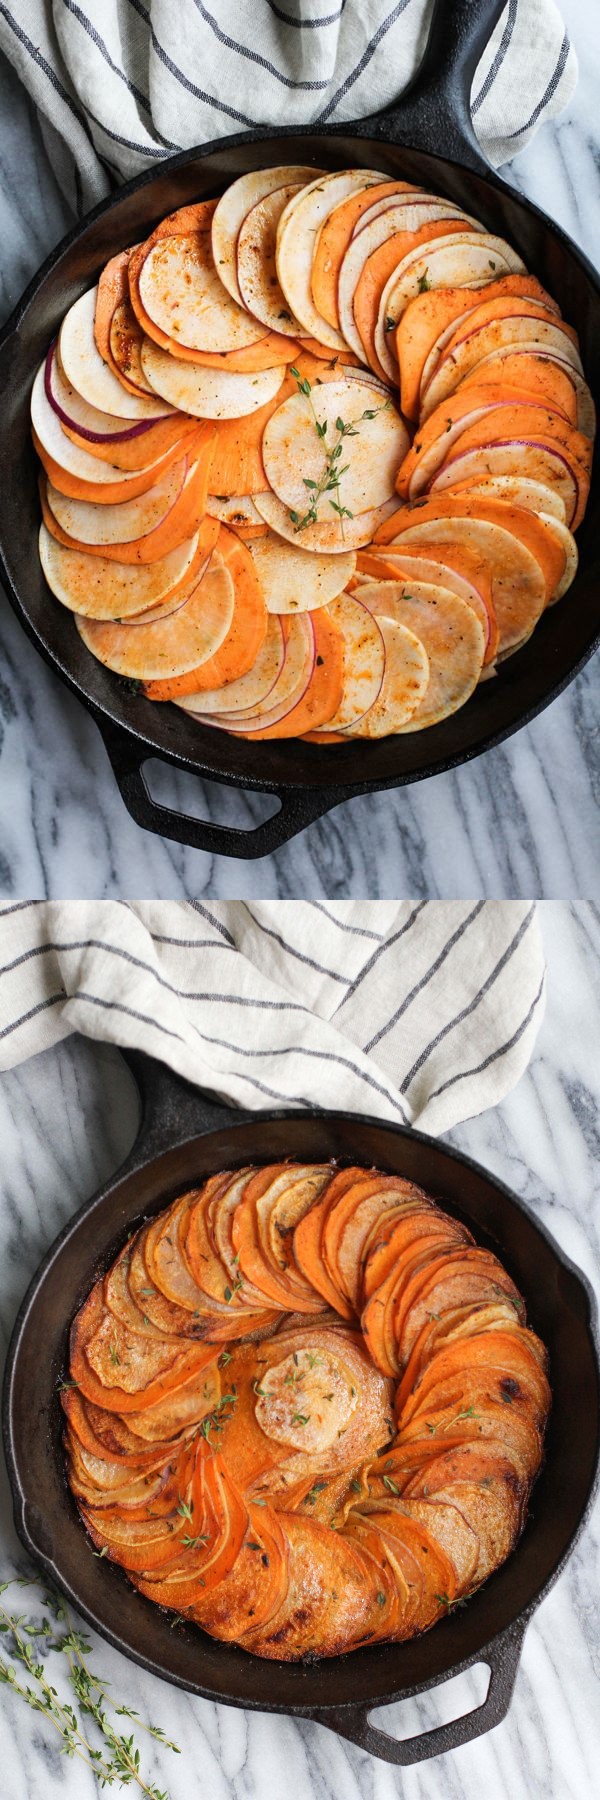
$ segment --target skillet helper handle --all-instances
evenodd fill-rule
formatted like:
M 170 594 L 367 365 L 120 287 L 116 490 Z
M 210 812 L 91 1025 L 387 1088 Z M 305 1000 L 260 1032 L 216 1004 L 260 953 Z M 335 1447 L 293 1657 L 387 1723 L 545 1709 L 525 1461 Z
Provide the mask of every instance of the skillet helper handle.
M 379 131 L 387 140 L 466 165 L 479 174 L 489 174 L 489 169 L 472 124 L 470 98 L 473 78 L 482 54 L 505 6 L 505 0 L 435 0 L 427 45 L 415 77 L 396 103 L 378 118 Z M 370 121 L 362 121 L 357 128 L 363 132 Z
M 274 795 L 280 800 L 280 810 L 255 828 L 245 829 L 198 819 L 153 800 L 144 775 L 144 764 L 151 754 L 160 759 L 160 751 L 149 752 L 145 746 L 138 745 L 134 737 L 102 719 L 97 721 L 122 798 L 130 815 L 138 825 L 158 835 L 216 855 L 254 859 L 269 855 L 317 820 L 341 799 L 351 797 L 352 791 L 323 788 L 281 790 L 267 783 L 261 784 L 261 791 Z M 226 778 L 207 772 L 207 779 L 222 781 L 227 785 L 247 785 L 227 783 Z
M 139 1090 L 141 1105 L 141 1118 L 138 1133 L 128 1159 L 125 1172 L 151 1160 L 162 1152 L 193 1137 L 241 1123 L 255 1115 L 221 1101 L 213 1094 L 189 1082 L 168 1066 L 138 1050 L 124 1049 L 122 1053 Z
M 518 1671 L 523 1641 L 528 1619 L 520 1619 L 488 1647 L 477 1660 L 485 1661 L 490 1669 L 490 1680 L 486 1698 L 482 1704 L 461 1717 L 418 1735 L 399 1740 L 380 1728 L 371 1725 L 367 1708 L 354 1706 L 312 1713 L 311 1717 L 370 1754 L 391 1764 L 406 1766 L 422 1762 L 456 1749 L 491 1730 L 503 1721 L 508 1711 Z

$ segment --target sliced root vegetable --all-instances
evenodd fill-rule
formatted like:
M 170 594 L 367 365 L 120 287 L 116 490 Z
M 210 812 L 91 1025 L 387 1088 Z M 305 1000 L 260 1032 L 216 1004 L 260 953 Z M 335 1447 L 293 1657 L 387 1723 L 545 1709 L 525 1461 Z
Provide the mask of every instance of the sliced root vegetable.
M 147 535 L 164 522 L 182 492 L 188 471 L 185 457 L 172 465 L 160 481 L 140 495 L 113 505 L 99 505 L 65 496 L 48 483 L 48 503 L 57 522 L 68 536 L 84 544 L 92 544 L 96 546 L 126 544 Z
M 479 516 L 467 500 L 441 496 L 425 505 L 401 510 L 398 516 L 398 540 L 430 545 L 447 540 L 450 526 L 452 540 L 481 555 L 485 559 L 491 579 L 494 609 L 498 628 L 500 652 L 515 645 L 534 628 L 546 604 L 546 583 L 539 563 L 532 553 L 510 528 L 510 509 L 506 509 L 506 520 L 503 526 Z
M 513 345 L 485 356 L 462 380 L 463 389 L 476 383 L 479 387 L 488 382 L 506 381 L 511 387 L 523 386 L 533 397 L 544 400 L 554 390 L 554 406 L 565 414 L 578 430 L 590 439 L 594 439 L 596 428 L 596 409 L 590 389 L 584 378 L 571 364 L 549 351 L 541 352 L 527 344 Z M 562 395 L 560 406 L 557 405 L 559 378 Z
M 97 348 L 102 358 L 127 390 L 137 395 L 145 390 L 145 384 L 139 385 L 124 368 L 120 368 L 114 358 L 111 343 L 111 325 L 117 309 L 123 304 L 127 305 L 129 301 L 128 265 L 131 251 L 124 249 L 111 258 L 103 269 L 98 282 L 94 323 L 94 337 Z
M 365 602 L 381 621 L 392 619 L 404 626 L 419 639 L 427 655 L 429 680 L 408 721 L 394 728 L 401 731 L 422 729 L 443 720 L 464 704 L 477 685 L 483 664 L 485 643 L 481 623 L 471 608 L 447 589 L 411 579 L 410 585 L 386 582 L 365 587 L 361 594 Z
M 289 346 L 284 336 L 267 331 L 256 321 L 249 325 L 249 314 L 234 301 L 218 279 L 211 247 L 211 224 L 217 202 L 211 201 L 185 206 L 163 220 L 146 241 L 131 252 L 128 269 L 130 300 L 137 319 L 144 333 L 177 358 L 195 361 L 210 367 L 228 367 L 237 372 L 256 372 L 287 360 Z M 173 259 L 177 270 L 177 281 L 182 288 L 181 307 L 190 309 L 194 342 L 187 344 L 181 330 L 164 329 L 155 316 L 146 309 L 139 286 L 147 260 L 151 255 L 159 293 L 168 307 L 172 296 L 164 288 L 162 254 L 166 263 Z M 209 315 L 215 324 L 215 339 L 246 338 L 234 348 L 201 348 L 194 343 L 205 330 Z M 193 246 L 193 267 L 185 267 L 185 253 L 175 250 L 176 239 L 189 240 Z M 192 286 L 197 300 L 204 293 L 207 304 L 201 316 L 192 305 Z M 150 282 L 150 276 L 147 269 L 143 280 Z M 182 323 L 179 310 L 176 323 Z M 160 245 L 168 247 L 161 253 Z
M 342 261 L 338 282 L 338 303 L 341 326 L 345 340 L 358 356 L 364 357 L 365 348 L 362 329 L 356 315 L 356 297 L 358 288 L 371 257 L 377 257 L 361 290 L 361 318 L 364 326 L 370 318 L 374 326 L 383 289 L 392 272 L 412 250 L 441 236 L 446 237 L 465 230 L 463 219 L 457 216 L 451 204 L 440 201 L 421 205 L 401 204 L 384 212 L 353 237 Z
M 302 615 L 280 622 L 285 642 L 285 652 L 282 666 L 274 686 L 263 699 L 244 712 L 236 711 L 230 715 L 221 713 L 210 721 L 226 728 L 236 728 L 241 732 L 277 724 L 290 714 L 307 689 L 312 675 L 315 658 L 315 639 L 311 615 Z
M 289 712 L 276 721 L 256 729 L 247 722 L 243 728 L 244 733 L 252 736 L 252 740 L 295 737 L 314 730 L 333 716 L 341 702 L 343 690 L 343 637 L 328 608 L 289 620 L 288 625 L 310 622 L 313 639 L 313 666 L 308 684 Z
M 588 494 L 591 459 L 591 442 L 557 415 L 541 406 L 524 402 L 520 405 L 494 409 L 464 430 L 452 446 L 450 453 L 438 469 L 435 479 L 439 485 L 448 486 L 474 472 L 472 464 L 466 466 L 474 450 L 479 457 L 479 468 L 489 473 L 519 473 L 520 466 L 526 467 L 529 454 L 542 455 L 554 465 L 555 473 L 550 485 L 557 486 L 567 505 L 567 522 L 575 530 L 583 517 Z
M 379 696 L 365 714 L 357 721 L 345 728 L 343 736 L 376 739 L 396 733 L 405 727 L 424 699 L 429 679 L 429 662 L 423 643 L 416 635 L 397 620 L 381 616 L 378 620 L 384 647 L 384 672 Z
M 218 522 L 204 517 L 210 451 L 204 461 L 199 460 L 188 467 L 183 485 L 169 510 L 152 531 L 126 542 L 110 542 L 105 531 L 102 541 L 93 544 L 74 537 L 59 524 L 52 506 L 65 499 L 49 486 L 41 485 L 42 506 L 44 521 L 53 536 L 69 547 L 95 553 L 121 563 L 151 563 L 163 558 L 199 529 L 205 542 L 213 543 L 218 533 Z M 81 505 L 89 528 L 92 519 L 88 503 L 72 501 L 71 506 Z
M 430 485 L 430 492 L 444 494 L 462 486 L 483 468 L 490 477 L 512 474 L 552 486 L 564 505 L 568 524 L 576 530 L 582 516 L 584 499 L 571 467 L 566 460 L 559 446 L 510 441 L 487 444 L 484 459 L 479 451 L 462 452 L 452 463 L 444 466 Z
M 474 610 L 481 623 L 485 642 L 484 664 L 493 662 L 497 653 L 499 636 L 493 605 L 491 580 L 483 558 L 448 542 L 431 549 L 429 556 L 417 545 L 392 546 L 384 553 L 364 552 L 359 554 L 357 561 L 357 572 L 377 580 L 400 580 L 413 578 L 445 587 L 454 593 Z
M 133 310 L 128 294 L 116 307 L 110 323 L 109 336 L 109 349 L 113 364 L 120 378 L 135 386 L 137 390 L 152 396 L 153 391 L 144 374 L 141 362 L 141 350 L 144 334 Z
M 306 393 L 299 392 L 277 408 L 264 431 L 262 453 L 268 481 L 276 496 L 297 514 L 296 525 L 313 506 L 319 524 L 332 514 L 332 497 L 353 516 L 383 503 L 393 494 L 395 474 L 407 445 L 407 433 L 401 418 L 390 401 L 382 402 L 380 392 L 347 377 Z
M 313 257 L 317 236 L 325 220 L 338 203 L 380 179 L 373 171 L 357 169 L 326 175 L 311 183 L 289 203 L 279 222 L 276 254 L 278 279 L 292 313 L 309 333 L 322 343 L 340 351 L 347 347 L 339 330 L 327 322 L 315 306 L 311 287 Z
M 524 298 L 516 297 L 494 303 L 498 309 L 497 315 L 489 319 L 490 305 L 474 310 L 444 346 L 437 363 L 421 391 L 421 419 L 427 417 L 487 355 L 504 348 L 526 345 L 533 355 L 544 350 L 554 351 L 581 374 L 579 355 L 564 325 L 555 321 L 548 309 Z
M 272 615 L 268 620 L 265 638 L 251 669 L 237 679 L 215 689 L 204 691 L 195 691 L 176 702 L 189 714 L 201 713 L 205 717 L 227 711 L 230 715 L 236 712 L 252 709 L 272 695 L 277 680 L 282 670 L 285 652 L 285 644 L 281 623 L 278 617 Z
M 340 267 L 351 239 L 363 216 L 381 198 L 390 198 L 414 191 L 408 182 L 381 181 L 364 187 L 336 204 L 319 227 L 312 260 L 311 293 L 317 311 L 335 330 L 340 328 L 337 292 Z
M 215 555 L 196 587 L 178 610 L 161 620 L 143 625 L 110 624 L 77 617 L 78 630 L 86 646 L 99 661 L 119 674 L 135 680 L 148 681 L 181 674 L 197 666 L 214 654 L 227 634 L 234 610 L 234 583 L 228 570 Z
M 380 625 L 356 595 L 342 592 L 329 606 L 329 615 L 340 631 L 343 642 L 343 688 L 339 705 L 328 721 L 326 731 L 336 733 L 354 725 L 373 707 L 381 692 L 386 666 L 386 649 Z
M 238 374 L 226 369 L 208 368 L 200 364 L 179 363 L 165 350 L 146 338 L 142 347 L 142 367 L 155 391 L 169 398 L 172 404 L 198 418 L 219 420 L 240 418 L 261 408 L 277 394 L 284 378 L 284 369 L 280 366 L 264 370 L 256 374 Z
M 284 614 L 310 610 L 324 606 L 341 593 L 354 572 L 355 556 L 350 552 L 343 556 L 321 556 L 303 549 L 299 543 L 293 546 L 284 542 L 273 533 L 267 533 L 266 537 L 251 546 L 251 554 L 269 613 Z
M 535 277 L 527 275 L 513 275 L 500 278 L 468 292 L 462 286 L 425 289 L 409 302 L 401 316 L 396 335 L 396 351 L 401 374 L 401 404 L 403 413 L 411 419 L 419 416 L 419 396 L 426 366 L 438 342 L 445 333 L 451 335 L 458 320 L 464 318 L 486 300 L 509 294 L 522 294 L 542 301 L 552 309 L 553 304 Z M 439 244 L 431 254 L 438 255 Z M 452 242 L 447 247 L 452 254 Z
M 62 430 L 71 441 L 96 459 L 110 463 L 112 470 L 142 472 L 197 432 L 197 422 L 180 413 L 170 412 L 167 418 L 130 423 L 100 412 L 81 399 L 64 377 L 56 349 L 50 351 L 46 362 L 45 379 L 46 396 L 61 425 Z
M 239 306 L 224 289 L 213 260 L 211 244 L 211 210 L 208 206 L 206 221 L 189 235 L 163 236 L 147 251 L 138 276 L 139 295 L 148 317 L 168 336 L 192 351 L 224 352 L 237 351 L 254 343 L 264 334 L 260 325 L 244 306 Z
M 217 541 L 218 553 L 234 584 L 235 598 L 232 618 L 226 635 L 215 653 L 203 661 L 202 666 L 172 680 L 149 683 L 146 689 L 148 697 L 157 700 L 178 699 L 182 694 L 205 689 L 209 691 L 242 677 L 253 667 L 267 633 L 268 617 L 264 600 L 249 551 L 230 531 L 221 525 Z M 213 526 L 217 521 L 204 521 Z
M 276 240 L 278 223 L 286 206 L 305 184 L 291 184 L 274 190 L 257 203 L 243 221 L 237 243 L 237 263 L 238 283 L 244 304 L 262 324 L 295 339 L 302 327 L 291 312 L 277 276 L 276 259 Z
M 35 377 L 31 399 L 31 415 L 34 445 L 47 472 L 54 484 L 73 496 L 109 502 L 141 493 L 157 479 L 181 453 L 177 439 L 163 455 L 138 469 L 124 470 L 97 458 L 67 435 L 46 394 L 43 366 Z
M 431 252 L 414 250 L 391 275 L 382 296 L 375 332 L 375 348 L 382 366 L 392 379 L 396 379 L 398 366 L 394 333 L 408 304 L 421 293 L 429 289 L 476 286 L 488 283 L 493 272 L 500 275 L 524 271 L 522 260 L 505 240 L 482 231 L 477 233 L 460 233 L 450 242 Z
M 261 170 L 252 170 L 230 184 L 217 203 L 212 220 L 211 232 L 213 260 L 220 279 L 230 295 L 241 306 L 244 302 L 238 280 L 236 251 L 240 230 L 249 213 L 264 199 L 274 191 L 292 184 L 296 186 L 312 182 L 326 172 L 305 166 L 291 166 L 285 165 Z
M 43 523 L 40 529 L 39 549 L 43 572 L 54 595 L 70 610 L 86 617 L 116 621 L 132 617 L 169 599 L 176 604 L 176 599 L 199 574 L 208 554 L 200 531 L 184 542 L 160 561 L 142 566 L 123 564 L 67 547 L 55 540 Z
M 488 386 L 466 385 L 440 405 L 418 429 L 397 476 L 396 485 L 402 496 L 413 500 L 428 487 L 443 464 L 447 464 L 460 446 L 461 451 L 513 438 L 547 441 L 549 436 L 571 446 L 573 457 L 589 465 L 590 441 L 575 432 L 563 415 L 554 413 L 549 406 L 541 406 L 538 397 L 500 383 Z M 494 473 L 486 469 L 483 454 L 480 473 Z
M 494 477 L 482 475 L 466 482 L 457 489 L 458 494 L 469 493 L 475 498 L 506 501 L 514 505 L 555 517 L 566 524 L 566 510 L 563 502 L 557 492 L 544 484 L 524 477 L 503 475 Z
M 508 525 L 514 536 L 520 540 L 536 559 L 544 577 L 546 605 L 560 596 L 570 584 L 576 567 L 576 551 L 572 535 L 562 520 L 529 507 L 520 507 L 516 501 L 510 505 L 500 498 L 473 496 L 468 486 L 458 491 L 458 498 L 462 492 L 464 510 L 478 517 L 503 526 Z
M 155 419 L 160 412 L 166 414 L 169 407 L 157 405 L 155 398 L 141 394 L 137 396 L 127 390 L 99 353 L 94 334 L 97 292 L 96 286 L 86 291 L 67 312 L 61 326 L 58 343 L 61 363 L 67 380 L 82 398 L 101 411 L 126 419 L 134 420 Z
M 302 531 L 301 537 L 302 547 L 309 550 L 329 554 L 345 554 L 350 550 L 363 546 L 370 542 L 376 530 L 396 509 L 393 501 L 387 501 L 383 505 L 358 514 L 352 519 L 341 519 L 332 513 L 330 518 L 325 517 L 316 524 L 308 524 Z M 258 511 L 274 532 L 294 545 L 298 542 L 298 527 L 291 518 L 289 510 L 272 491 L 253 495 Z

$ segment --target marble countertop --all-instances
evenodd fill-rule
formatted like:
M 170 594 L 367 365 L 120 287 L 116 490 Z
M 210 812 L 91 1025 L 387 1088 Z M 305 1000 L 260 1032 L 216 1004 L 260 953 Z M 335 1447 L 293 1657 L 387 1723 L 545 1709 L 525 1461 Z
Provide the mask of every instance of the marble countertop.
M 432 1762 L 402 1772 L 374 1760 L 314 1723 L 239 1711 L 186 1696 L 128 1663 L 100 1640 L 94 1640 L 94 1663 L 144 1719 L 158 1722 L 184 1749 L 177 1760 L 161 1750 L 145 1759 L 145 1769 L 172 1800 L 260 1800 L 285 1793 L 293 1800 L 395 1800 L 508 1800 L 595 1800 L 600 1762 L 600 1603 L 597 1577 L 600 1525 L 597 1509 L 565 1571 L 529 1625 L 513 1701 L 507 1719 L 489 1735 Z M 465 1123 L 451 1135 L 456 1146 L 477 1158 L 525 1198 L 562 1247 L 598 1287 L 600 1267 L 600 1213 L 598 1187 L 598 1115 L 600 1088 L 597 1042 L 600 1001 L 600 919 L 597 907 L 549 904 L 540 908 L 548 966 L 548 1008 L 530 1068 L 502 1107 Z M 114 1172 L 136 1134 L 137 1109 L 135 1089 L 118 1051 L 74 1037 L 0 1079 L 0 1132 L 3 1148 L 0 1316 L 5 1343 L 26 1285 L 51 1241 L 76 1208 Z M 81 1767 L 62 1760 L 43 1722 L 3 1688 L 0 1710 L 0 1762 L 5 1800 L 94 1800 L 95 1789 Z M 427 1729 L 482 1700 L 482 1666 L 429 1695 L 374 1714 L 375 1721 L 401 1736 Z M 13 1530 L 5 1471 L 0 1475 L 0 1578 L 14 1571 L 21 1555 Z
M 120 799 L 97 728 L 81 706 L 42 661 L 5 604 L 0 616 L 0 650 L 6 673 L 0 696 L 0 721 L 4 718 L 3 785 L 10 802 L 0 868 L 1 895 L 132 897 L 142 892 L 167 897 L 398 895 L 435 897 L 525 895 L 568 898 L 593 892 L 598 863 L 594 850 L 598 778 L 597 659 L 537 720 L 500 748 L 459 769 L 400 791 L 356 798 L 345 803 L 265 861 L 251 863 L 216 858 L 144 832 L 132 822 Z M 594 9 L 587 0 L 563 0 L 562 9 L 580 58 L 580 81 L 569 111 L 548 127 L 503 171 L 516 187 L 551 213 L 589 254 L 594 255 L 596 172 L 600 54 Z M 0 280 L 0 308 L 5 316 L 45 255 L 72 221 L 48 163 L 36 115 L 11 71 L 0 68 L 0 230 L 3 253 Z M 262 800 L 155 765 L 148 778 L 157 799 L 224 823 L 250 825 L 265 817 Z

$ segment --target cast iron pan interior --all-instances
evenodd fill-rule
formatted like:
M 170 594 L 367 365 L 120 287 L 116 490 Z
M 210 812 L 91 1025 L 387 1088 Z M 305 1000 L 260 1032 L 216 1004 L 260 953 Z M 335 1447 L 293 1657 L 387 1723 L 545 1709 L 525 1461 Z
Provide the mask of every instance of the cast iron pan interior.
M 599 1374 L 593 1336 L 594 1302 L 586 1282 L 519 1200 L 479 1166 L 432 1139 L 367 1117 L 339 1113 L 239 1114 L 202 1094 L 148 1058 L 130 1052 L 128 1060 L 144 1096 L 144 1117 L 133 1151 L 115 1178 L 72 1219 L 47 1255 L 23 1302 L 10 1347 L 4 1393 L 4 1433 L 17 1530 L 28 1551 L 71 1597 L 87 1620 L 135 1661 L 192 1692 L 239 1706 L 312 1716 L 388 1760 L 410 1763 L 455 1746 L 497 1724 L 508 1708 L 527 1619 L 564 1564 L 591 1500 L 599 1441 Z M 471 1226 L 478 1240 L 498 1251 L 525 1296 L 530 1320 L 550 1349 L 553 1400 L 545 1462 L 533 1494 L 531 1514 L 517 1550 L 469 1603 L 442 1621 L 431 1632 L 404 1645 L 373 1647 L 315 1665 L 263 1664 L 237 1647 L 216 1643 L 194 1627 L 178 1626 L 131 1588 L 123 1574 L 93 1556 L 64 1480 L 58 1383 L 65 1369 L 69 1323 L 96 1273 L 108 1265 L 133 1226 L 187 1186 L 221 1167 L 288 1157 L 374 1164 L 416 1180 Z M 493 1672 L 488 1698 L 477 1711 L 422 1737 L 399 1742 L 368 1724 L 371 1707 L 424 1690 L 482 1658 Z
M 397 107 L 370 120 L 313 132 L 250 132 L 178 155 L 127 186 L 64 240 L 28 289 L 8 325 L 0 351 L 0 382 L 3 387 L 4 476 L 0 492 L 0 543 L 9 593 L 25 628 L 47 660 L 87 706 L 99 724 L 125 802 L 139 823 L 172 838 L 219 853 L 251 857 L 268 853 L 339 802 L 354 794 L 408 783 L 459 764 L 504 739 L 549 703 L 572 678 L 594 648 L 599 633 L 600 489 L 596 475 L 580 540 L 580 571 L 566 602 L 548 611 L 528 645 L 456 715 L 426 732 L 328 749 L 296 741 L 249 744 L 193 722 L 173 706 L 155 704 L 132 694 L 85 650 L 68 615 L 49 595 L 36 554 L 39 519 L 36 460 L 30 443 L 28 407 L 32 376 L 68 305 L 93 281 L 110 253 L 144 236 L 159 218 L 188 201 L 212 195 L 243 171 L 277 162 L 309 162 L 328 168 L 370 165 L 412 179 L 453 199 L 512 242 L 559 302 L 566 318 L 578 328 L 586 376 L 597 393 L 600 389 L 600 285 L 592 267 L 562 232 L 488 170 L 472 132 L 468 102 L 472 76 L 503 2 L 497 0 L 442 0 L 436 7 L 427 56 L 414 86 Z M 282 809 L 253 831 L 201 822 L 154 802 L 141 771 L 151 755 L 225 783 L 275 792 Z

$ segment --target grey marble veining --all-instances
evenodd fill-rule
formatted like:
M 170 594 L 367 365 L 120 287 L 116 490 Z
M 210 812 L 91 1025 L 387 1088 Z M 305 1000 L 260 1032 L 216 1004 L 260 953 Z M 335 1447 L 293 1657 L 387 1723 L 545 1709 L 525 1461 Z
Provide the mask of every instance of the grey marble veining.
M 560 898 L 595 893 L 598 879 L 598 658 L 549 709 L 505 745 L 458 770 L 406 789 L 349 800 L 270 858 L 254 863 L 215 858 L 140 831 L 123 806 L 97 729 L 87 714 L 40 659 L 6 604 L 0 607 L 0 727 L 4 731 L 0 767 L 5 825 L 0 852 L 0 894 L 62 897 L 154 894 L 162 897 L 339 895 L 492 896 L 537 894 Z M 519 190 L 549 211 L 598 260 L 597 194 L 599 39 L 595 7 L 586 0 L 563 0 L 562 10 L 579 54 L 581 79 L 569 112 L 544 129 L 504 172 Z M 36 116 L 11 71 L 0 67 L 0 308 L 5 316 L 46 253 L 73 221 L 51 172 Z M 265 801 L 165 769 L 150 774 L 150 783 L 160 800 L 229 824 L 251 826 L 265 817 Z
M 151 1746 L 144 1767 L 173 1800 L 277 1800 L 411 1800 L 564 1800 L 597 1800 L 600 1759 L 600 1523 L 597 1509 L 572 1558 L 528 1629 L 515 1693 L 508 1717 L 494 1732 L 454 1753 L 402 1772 L 374 1760 L 313 1723 L 233 1710 L 179 1694 L 94 1639 L 94 1663 L 144 1719 L 160 1723 L 184 1749 L 178 1760 Z M 600 914 L 591 906 L 571 907 L 554 903 L 540 908 L 548 965 L 548 1006 L 532 1063 L 514 1091 L 497 1110 L 466 1122 L 452 1133 L 453 1143 L 482 1162 L 524 1197 L 575 1263 L 600 1287 L 599 1126 Z M 77 1038 L 3 1076 L 0 1082 L 0 1140 L 3 1146 L 0 1326 L 6 1343 L 25 1285 L 60 1227 L 124 1157 L 136 1132 L 138 1109 L 132 1080 L 115 1050 Z M 94 1800 L 95 1790 L 81 1766 L 62 1760 L 43 1723 L 3 1689 L 0 1705 L 0 1763 L 5 1800 Z M 376 1713 L 375 1722 L 400 1735 L 422 1731 L 481 1701 L 486 1677 L 480 1666 L 425 1697 Z M 20 1554 L 12 1525 L 6 1475 L 0 1476 L 0 1578 L 15 1570 Z

